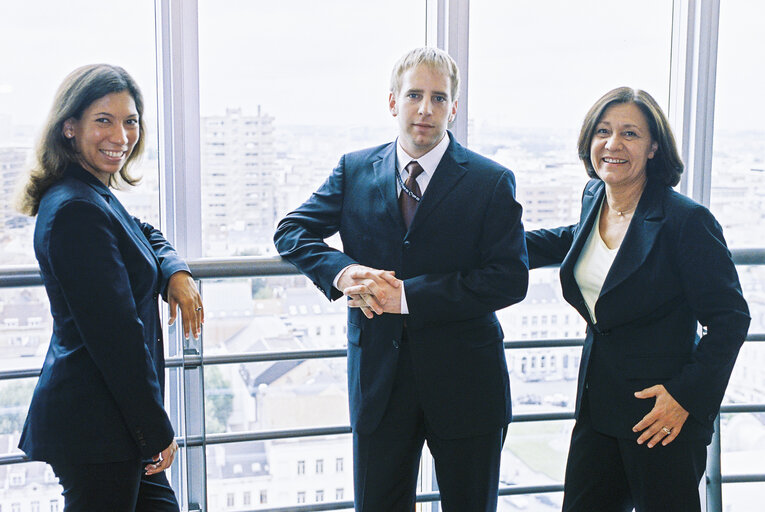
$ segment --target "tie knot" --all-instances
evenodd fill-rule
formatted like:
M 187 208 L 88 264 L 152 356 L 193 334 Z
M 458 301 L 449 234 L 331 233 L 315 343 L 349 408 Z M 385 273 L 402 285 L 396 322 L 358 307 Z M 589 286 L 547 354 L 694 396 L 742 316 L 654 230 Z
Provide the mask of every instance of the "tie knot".
M 405 168 L 409 174 L 408 180 L 415 180 L 424 170 L 417 161 L 411 161 Z

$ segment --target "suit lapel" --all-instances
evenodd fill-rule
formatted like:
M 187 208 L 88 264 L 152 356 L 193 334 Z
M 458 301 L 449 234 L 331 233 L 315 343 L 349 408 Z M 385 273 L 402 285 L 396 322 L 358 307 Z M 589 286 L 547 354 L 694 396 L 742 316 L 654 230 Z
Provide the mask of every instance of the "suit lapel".
M 602 181 L 593 181 L 587 186 L 583 195 L 579 225 L 570 250 L 561 264 L 560 271 L 560 277 L 564 296 L 568 302 L 574 306 L 583 318 L 590 319 L 590 315 L 574 275 L 574 267 L 589 236 L 605 194 L 605 189 Z
M 397 185 L 395 176 L 396 164 L 396 142 L 393 142 L 384 150 L 381 158 L 373 162 L 374 176 L 374 182 L 380 194 L 386 210 L 396 224 L 405 230 L 404 222 L 398 204 Z
M 463 147 L 456 142 L 449 133 L 450 144 L 431 178 L 418 206 L 409 231 L 412 232 L 419 228 L 436 208 L 467 172 L 463 165 L 467 160 L 467 155 Z
M 664 221 L 664 213 L 661 199 L 662 185 L 649 180 L 644 191 L 620 248 L 603 285 L 599 298 L 604 296 L 626 279 L 642 265 L 657 239 L 658 234 Z
M 139 228 L 137 223 L 124 208 L 120 201 L 109 191 L 110 196 L 108 200 L 109 204 L 121 220 L 123 224 L 134 240 L 137 245 L 142 246 L 146 249 L 156 263 L 159 265 L 159 261 L 154 251 L 146 237 Z
M 147 249 L 154 261 L 159 265 L 159 261 L 153 249 L 133 218 L 128 213 L 119 201 L 105 185 L 90 173 L 79 166 L 72 164 L 67 170 L 72 175 L 92 188 L 96 192 L 104 198 L 121 222 L 137 245 L 142 246 Z

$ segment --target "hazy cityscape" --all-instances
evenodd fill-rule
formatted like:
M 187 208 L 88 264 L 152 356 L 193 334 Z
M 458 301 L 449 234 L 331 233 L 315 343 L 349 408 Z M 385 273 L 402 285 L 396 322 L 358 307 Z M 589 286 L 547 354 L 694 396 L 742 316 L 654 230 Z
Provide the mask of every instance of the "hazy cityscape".
M 250 112 L 236 107 L 201 120 L 203 246 L 205 257 L 276 256 L 271 239 L 276 222 L 320 185 L 344 152 L 393 139 L 393 127 L 343 129 L 308 126 L 281 126 L 266 108 Z M 346 314 L 344 301 L 330 303 L 302 276 L 203 281 L 206 313 L 203 341 L 206 355 L 344 347 Z M 345 358 L 206 366 L 205 398 L 207 433 L 238 432 L 341 425 L 348 424 Z M 236 511 L 353 499 L 351 437 L 327 437 L 213 445 L 207 451 L 209 510 Z M 501 129 L 470 122 L 471 147 L 515 171 L 526 230 L 572 223 L 577 220 L 582 187 L 587 179 L 574 150 L 575 132 Z M 759 229 L 765 219 L 765 133 L 734 133 L 721 135 L 716 142 L 712 205 L 731 247 L 761 247 L 765 242 Z M 507 353 L 515 413 L 572 410 L 580 350 L 576 348 L 509 349 Z M 572 422 L 513 423 L 504 449 L 501 476 L 502 484 L 535 485 L 561 482 Z M 47 347 L 51 324 L 43 288 L 0 288 L 0 367 L 6 369 L 39 367 Z M 508 340 L 582 338 L 584 323 L 562 299 L 555 268 L 533 271 L 526 301 L 498 313 Z M 0 154 L 0 237 L 2 266 L 34 264 L 31 240 L 33 220 L 16 214 L 9 199 L 28 166 L 34 129 L 2 123 Z M 45 464 L 30 463 L 0 466 L 0 509 L 15 512 L 54 512 L 64 508 L 56 478 Z M 723 472 L 762 472 L 765 458 L 765 416 L 740 414 L 723 418 Z M 0 454 L 18 453 L 16 446 L 35 379 L 0 382 Z M 728 402 L 762 402 L 765 398 L 765 349 L 745 346 L 727 393 Z M 145 179 L 137 189 L 117 193 L 132 214 L 159 225 L 158 151 L 151 144 L 139 172 Z M 751 332 L 765 331 L 765 267 L 738 268 L 753 317 Z M 560 509 L 559 493 L 501 497 L 500 511 L 548 511 Z M 756 485 L 726 497 L 726 511 L 754 510 Z M 432 464 L 425 450 L 419 490 L 433 490 Z M 422 504 L 421 510 L 438 510 L 438 504 Z

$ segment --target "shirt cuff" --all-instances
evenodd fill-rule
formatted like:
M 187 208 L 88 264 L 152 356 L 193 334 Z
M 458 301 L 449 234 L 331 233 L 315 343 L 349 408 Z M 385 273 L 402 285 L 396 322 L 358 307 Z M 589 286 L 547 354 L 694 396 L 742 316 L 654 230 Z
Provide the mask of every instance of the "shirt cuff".
M 338 291 L 343 292 L 343 290 L 339 289 L 338 284 L 338 282 L 341 276 L 345 270 L 354 265 L 354 263 L 343 268 L 335 277 L 332 283 L 334 288 L 336 288 Z
M 408 306 L 407 304 L 403 281 L 401 281 L 401 299 L 400 304 L 401 314 L 409 314 Z

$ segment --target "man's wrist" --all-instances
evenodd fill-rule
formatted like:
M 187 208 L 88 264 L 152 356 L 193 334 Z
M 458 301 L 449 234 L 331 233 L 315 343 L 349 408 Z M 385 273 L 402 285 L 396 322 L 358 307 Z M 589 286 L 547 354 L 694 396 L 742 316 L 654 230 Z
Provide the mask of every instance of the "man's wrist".
M 340 286 L 339 282 L 342 277 L 347 270 L 352 267 L 359 265 L 354 263 L 347 266 L 342 269 L 335 277 L 333 281 L 333 287 L 342 292 L 344 291 Z

